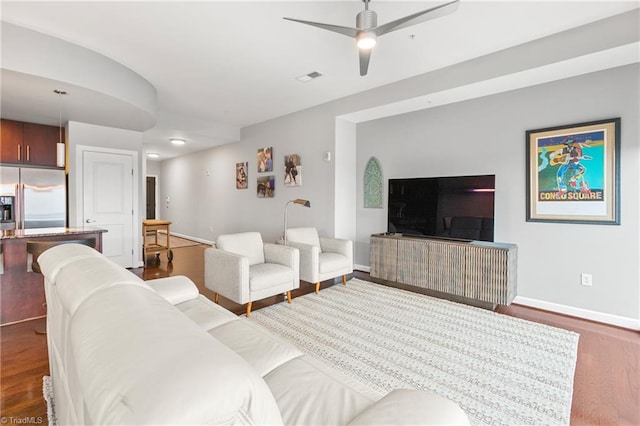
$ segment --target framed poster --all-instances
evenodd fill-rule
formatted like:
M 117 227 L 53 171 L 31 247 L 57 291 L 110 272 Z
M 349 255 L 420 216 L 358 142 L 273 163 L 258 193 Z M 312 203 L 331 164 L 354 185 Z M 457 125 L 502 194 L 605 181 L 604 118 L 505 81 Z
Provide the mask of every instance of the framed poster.
M 248 189 L 248 162 L 240 163 L 236 163 L 236 189 Z
M 620 225 L 620 192 L 619 188 L 620 140 L 620 118 L 604 120 L 526 131 L 527 205 L 527 221 L 555 222 Z
M 284 157 L 285 168 L 284 169 L 284 186 L 302 186 L 302 173 L 301 156 L 298 154 L 291 154 Z

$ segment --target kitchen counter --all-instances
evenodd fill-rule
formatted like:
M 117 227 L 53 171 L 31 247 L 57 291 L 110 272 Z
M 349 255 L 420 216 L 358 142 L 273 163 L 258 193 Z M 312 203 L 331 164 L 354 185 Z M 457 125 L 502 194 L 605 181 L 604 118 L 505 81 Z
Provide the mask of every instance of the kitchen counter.
M 108 232 L 104 229 L 93 227 L 71 228 L 57 227 L 55 228 L 41 228 L 27 229 L 13 230 L 15 229 L 1 231 L 0 240 L 19 238 L 31 238 L 54 237 L 69 235 L 74 235 L 91 234 Z
M 44 288 L 44 277 L 38 272 L 34 272 L 34 263 L 41 252 L 52 245 L 74 242 L 83 242 L 102 252 L 102 234 L 108 230 L 94 227 L 68 228 L 61 227 L 57 228 L 39 228 L 19 230 L 2 230 L 0 237 L 0 325 L 46 316 Z

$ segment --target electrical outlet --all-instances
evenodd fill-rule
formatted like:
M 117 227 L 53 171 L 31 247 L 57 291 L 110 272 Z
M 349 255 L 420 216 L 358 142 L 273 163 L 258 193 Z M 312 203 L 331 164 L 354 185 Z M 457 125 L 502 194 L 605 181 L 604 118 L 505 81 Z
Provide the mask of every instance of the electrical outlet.
M 581 274 L 581 284 L 584 286 L 592 286 L 592 274 L 582 273 Z

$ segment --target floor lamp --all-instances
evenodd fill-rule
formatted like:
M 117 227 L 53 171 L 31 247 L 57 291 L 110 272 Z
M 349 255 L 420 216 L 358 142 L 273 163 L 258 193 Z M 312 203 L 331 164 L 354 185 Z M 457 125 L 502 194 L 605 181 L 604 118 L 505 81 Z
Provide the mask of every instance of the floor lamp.
M 297 199 L 293 200 L 289 200 L 285 206 L 284 221 L 284 234 L 283 232 L 284 240 L 284 245 L 287 245 L 287 221 L 288 215 L 287 217 L 288 206 L 291 204 L 297 204 L 306 207 L 310 207 L 310 202 L 309 200 L 301 199 Z

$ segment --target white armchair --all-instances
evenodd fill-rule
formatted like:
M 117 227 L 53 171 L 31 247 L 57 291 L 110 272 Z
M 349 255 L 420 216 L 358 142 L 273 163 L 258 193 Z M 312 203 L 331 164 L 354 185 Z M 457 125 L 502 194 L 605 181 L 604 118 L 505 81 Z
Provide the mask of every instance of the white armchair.
M 286 245 L 300 249 L 300 279 L 315 284 L 315 292 L 318 293 L 320 288 L 320 282 L 326 280 L 341 276 L 343 284 L 346 284 L 346 275 L 353 272 L 353 249 L 351 240 L 320 237 L 315 227 L 303 227 L 299 228 L 290 228 L 286 230 Z
M 214 292 L 214 301 L 218 303 L 218 296 L 221 295 L 239 304 L 246 304 L 246 314 L 249 318 L 253 301 L 258 300 L 278 294 L 286 293 L 288 302 L 291 303 L 291 290 L 299 288 L 299 251 L 295 248 L 268 243 L 264 243 L 259 232 L 247 232 L 243 233 L 221 235 L 217 238 L 216 247 L 205 250 L 205 286 Z

